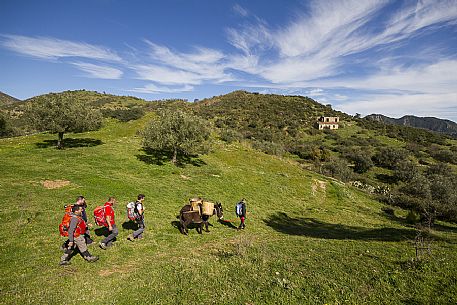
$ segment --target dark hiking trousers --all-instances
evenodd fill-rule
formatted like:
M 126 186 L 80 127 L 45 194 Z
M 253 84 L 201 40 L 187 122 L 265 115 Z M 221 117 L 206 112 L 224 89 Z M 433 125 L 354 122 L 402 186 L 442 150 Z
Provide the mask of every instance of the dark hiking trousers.
M 111 242 L 115 239 L 118 234 L 118 230 L 116 224 L 112 225 L 112 231 L 110 231 L 110 233 L 106 238 L 102 240 L 102 243 L 106 245 L 110 242 Z
M 135 231 L 133 233 L 133 237 L 136 238 L 141 237 L 141 236 L 144 231 L 145 227 L 144 221 L 143 219 L 139 221 L 138 220 L 138 224 L 139 228 Z

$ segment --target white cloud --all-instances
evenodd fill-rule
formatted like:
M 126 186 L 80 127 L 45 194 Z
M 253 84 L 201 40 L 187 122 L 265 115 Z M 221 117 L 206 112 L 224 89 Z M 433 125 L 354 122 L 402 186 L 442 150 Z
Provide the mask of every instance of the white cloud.
M 247 17 L 249 15 L 249 11 L 241 6 L 242 5 L 236 4 L 232 7 L 233 11 L 243 17 Z
M 150 93 L 154 94 L 163 93 L 176 93 L 192 91 L 194 88 L 193 86 L 187 85 L 176 87 L 157 86 L 154 84 L 147 84 L 146 86 L 139 88 L 135 88 L 131 90 L 128 91 L 131 91 L 141 93 Z
M 93 78 L 108 79 L 120 79 L 123 74 L 124 73 L 120 70 L 116 68 L 111 67 L 92 64 L 88 63 L 79 62 L 75 62 L 71 64 L 75 65 L 78 69 L 79 69 L 87 73 L 89 77 Z
M 386 22 L 376 33 L 368 31 L 370 22 L 380 15 L 387 1 L 363 1 L 348 0 L 344 1 L 310 1 L 310 12 L 299 16 L 287 26 L 273 31 L 263 22 L 237 30 L 232 28 L 228 30 L 228 39 L 231 44 L 243 52 L 247 56 L 257 58 L 256 66 L 246 65 L 245 72 L 260 76 L 273 83 L 286 85 L 327 77 L 337 76 L 342 71 L 341 66 L 346 63 L 346 56 L 356 54 L 370 49 L 377 48 L 401 41 L 416 35 L 418 31 L 430 26 L 440 26 L 451 23 L 455 24 L 457 19 L 457 5 L 455 1 L 422 1 L 416 6 L 404 6 L 400 12 Z M 272 54 L 271 50 L 277 50 L 276 59 Z M 236 67 L 242 69 L 243 64 Z M 238 63 L 243 61 L 238 57 Z
M 152 63 L 148 64 L 132 66 L 139 79 L 141 79 L 153 81 L 160 84 L 172 85 L 197 85 L 207 81 L 217 83 L 229 81 L 233 79 L 231 75 L 227 74 L 225 70 L 227 66 L 225 56 L 222 52 L 208 48 L 196 47 L 194 53 L 185 53 L 175 52 L 164 46 L 159 45 L 149 41 L 146 41 L 150 47 L 151 51 L 149 58 Z
M 176 85 L 187 84 L 196 85 L 200 84 L 202 80 L 200 75 L 182 70 L 178 70 L 173 68 L 169 68 L 156 65 L 138 65 L 133 67 L 133 68 L 137 74 L 139 79 L 153 81 L 158 83 L 172 85 Z
M 33 37 L 14 35 L 2 35 L 4 38 L 1 44 L 4 47 L 13 51 L 21 54 L 43 59 L 55 59 L 69 57 L 79 57 L 100 60 L 119 62 L 121 59 L 115 52 L 103 47 L 80 42 L 76 42 L 47 37 Z

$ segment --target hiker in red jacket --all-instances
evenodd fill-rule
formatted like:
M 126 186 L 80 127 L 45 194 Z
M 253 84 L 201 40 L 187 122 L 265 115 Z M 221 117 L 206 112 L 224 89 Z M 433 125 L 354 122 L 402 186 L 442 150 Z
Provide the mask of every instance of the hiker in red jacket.
M 71 209 L 71 218 L 68 229 L 68 235 L 69 241 L 68 246 L 65 250 L 64 254 L 61 258 L 60 265 L 69 265 L 71 258 L 76 246 L 83 257 L 86 261 L 91 262 L 97 261 L 98 257 L 91 255 L 88 251 L 86 241 L 84 237 L 87 230 L 86 222 L 82 218 L 82 206 L 78 205 L 74 205 Z
M 109 197 L 108 201 L 104 204 L 106 222 L 106 226 L 108 229 L 110 233 L 107 237 L 100 242 L 99 246 L 104 250 L 106 250 L 110 245 L 111 247 L 112 243 L 115 239 L 118 234 L 118 230 L 115 223 L 114 211 L 113 206 L 116 202 L 116 199 L 113 197 Z

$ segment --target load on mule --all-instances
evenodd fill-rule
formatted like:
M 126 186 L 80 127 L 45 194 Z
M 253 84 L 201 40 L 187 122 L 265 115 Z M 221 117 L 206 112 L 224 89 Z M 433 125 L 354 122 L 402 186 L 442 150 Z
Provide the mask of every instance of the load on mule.
M 217 215 L 218 219 L 223 219 L 223 211 L 221 203 L 217 203 L 215 204 L 209 201 L 204 200 L 200 198 L 192 198 L 187 205 L 183 206 L 179 213 L 180 227 L 181 234 L 188 235 L 188 230 L 187 226 L 193 223 L 197 224 L 197 232 L 202 235 L 202 229 L 204 223 L 206 232 L 209 232 L 209 218 L 213 215 Z

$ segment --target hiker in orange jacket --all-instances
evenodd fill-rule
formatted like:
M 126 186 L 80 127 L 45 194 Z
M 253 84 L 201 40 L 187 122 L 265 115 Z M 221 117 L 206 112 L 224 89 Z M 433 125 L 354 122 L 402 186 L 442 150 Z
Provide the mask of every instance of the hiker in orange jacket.
M 91 262 L 97 261 L 98 257 L 91 255 L 88 251 L 86 241 L 84 236 L 87 230 L 87 226 L 85 222 L 82 217 L 82 212 L 83 208 L 79 205 L 74 205 L 71 210 L 71 218 L 68 230 L 68 235 L 69 241 L 68 246 L 65 250 L 63 255 L 61 258 L 60 265 L 69 265 L 71 258 L 76 246 L 83 257 L 86 261 Z
M 89 245 L 93 243 L 93 241 L 90 236 L 90 231 L 89 231 L 92 226 L 88 221 L 86 210 L 87 206 L 87 204 L 84 196 L 80 195 L 81 196 L 78 196 L 75 203 L 71 205 L 66 205 L 65 208 L 66 211 L 71 212 L 71 208 L 75 205 L 81 206 L 82 207 L 82 211 L 81 216 L 84 221 L 87 225 L 87 229 L 85 234 L 84 235 L 85 240 L 87 245 Z M 60 250 L 65 251 L 68 247 L 69 240 L 67 239 L 62 245 Z
M 110 245 L 111 247 L 112 243 L 115 239 L 118 234 L 118 230 L 115 221 L 113 205 L 116 203 L 116 199 L 113 197 L 109 197 L 108 201 L 104 204 L 106 222 L 106 226 L 108 229 L 110 233 L 105 239 L 100 242 L 99 246 L 104 250 L 106 250 Z

